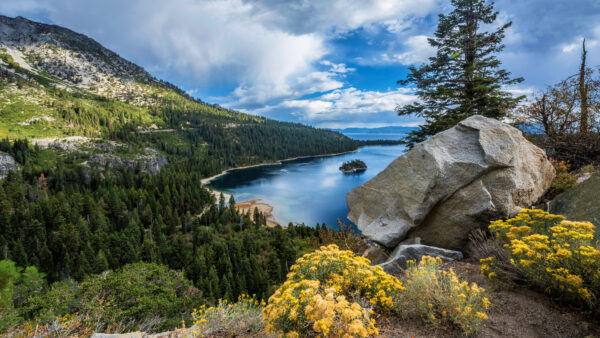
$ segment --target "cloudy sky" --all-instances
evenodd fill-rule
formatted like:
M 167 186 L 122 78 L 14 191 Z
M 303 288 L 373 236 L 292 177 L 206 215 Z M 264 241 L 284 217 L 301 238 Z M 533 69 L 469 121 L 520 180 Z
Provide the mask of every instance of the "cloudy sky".
M 451 11 L 450 0 L 170 0 L 1 0 L 0 14 L 11 16 L 21 15 L 30 19 L 64 26 L 87 35 L 126 58 L 142 66 L 157 77 L 174 83 L 200 99 L 243 111 L 282 120 L 295 121 L 322 127 L 376 127 L 386 125 L 414 125 L 420 121 L 415 118 L 399 118 L 393 108 L 416 99 L 409 88 L 401 88 L 395 83 L 406 75 L 408 66 L 423 63 L 432 52 L 425 40 L 435 29 L 438 14 Z M 587 37 L 590 65 L 600 65 L 600 0 L 498 0 L 499 22 L 514 21 L 505 40 L 506 48 L 500 55 L 504 67 L 515 75 L 525 77 L 525 82 L 509 90 L 525 93 L 540 89 L 576 72 L 579 60 L 581 38 Z

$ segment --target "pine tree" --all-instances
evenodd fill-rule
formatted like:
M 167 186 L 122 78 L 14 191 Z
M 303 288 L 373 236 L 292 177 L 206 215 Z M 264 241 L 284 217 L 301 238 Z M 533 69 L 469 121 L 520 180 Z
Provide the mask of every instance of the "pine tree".
M 405 80 L 397 81 L 402 85 L 414 84 L 420 101 L 396 108 L 399 115 L 415 115 L 425 119 L 424 124 L 404 138 L 403 142 L 410 147 L 432 135 L 450 128 L 460 121 L 472 115 L 481 115 L 492 118 L 501 119 L 508 110 L 514 108 L 523 97 L 513 97 L 500 87 L 521 82 L 522 78 L 510 78 L 510 73 L 498 67 L 501 63 L 494 54 L 505 48 L 502 42 L 506 29 L 512 25 L 511 21 L 489 32 L 485 28 L 495 23 L 498 12 L 485 0 L 452 0 L 453 11 L 446 15 L 440 14 L 438 26 L 433 38 L 428 39 L 429 44 L 437 49 L 436 55 L 429 58 L 429 63 L 419 67 L 410 67 L 410 72 Z
M 103 251 L 101 249 L 97 254 L 95 261 L 94 267 L 96 273 L 101 273 L 109 269 L 109 265 L 106 257 Z

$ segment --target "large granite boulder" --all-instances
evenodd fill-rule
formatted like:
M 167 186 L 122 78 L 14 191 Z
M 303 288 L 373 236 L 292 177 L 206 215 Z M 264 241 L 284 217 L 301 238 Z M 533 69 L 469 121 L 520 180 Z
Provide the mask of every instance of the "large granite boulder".
M 490 220 L 514 216 L 520 209 L 529 207 L 537 201 L 551 185 L 555 172 L 543 151 L 525 139 L 519 130 L 496 120 L 478 116 L 473 116 L 417 145 L 412 149 L 392 162 L 388 167 L 371 180 L 347 193 L 348 216 L 367 237 L 389 248 L 393 248 L 407 237 L 421 237 L 423 244 L 458 250 L 465 246 L 469 232 L 479 227 L 487 226 Z
M 7 175 L 9 171 L 17 171 L 20 169 L 19 167 L 12 156 L 4 152 L 0 151 L 0 179 L 2 179 Z
M 595 233 L 597 238 L 600 238 L 600 200 L 597 193 L 600 192 L 600 171 L 595 173 L 586 180 L 569 189 L 555 198 L 550 205 L 550 212 L 554 214 L 559 214 L 564 215 L 567 219 L 575 221 L 588 221 L 592 223 L 596 226 Z

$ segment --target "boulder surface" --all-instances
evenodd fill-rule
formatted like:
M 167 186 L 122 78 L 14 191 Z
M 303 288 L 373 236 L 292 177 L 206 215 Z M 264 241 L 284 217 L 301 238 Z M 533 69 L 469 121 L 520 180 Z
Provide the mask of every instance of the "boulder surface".
M 595 233 L 596 237 L 600 237 L 600 199 L 597 197 L 600 190 L 600 171 L 594 173 L 591 177 L 566 191 L 555 198 L 550 205 L 550 212 L 554 214 L 560 214 L 573 221 L 588 221 L 592 223 L 596 226 Z
M 408 267 L 408 261 L 413 260 L 416 262 L 420 261 L 423 256 L 440 257 L 444 262 L 464 259 L 463 258 L 463 254 L 459 251 L 450 250 L 419 244 L 400 244 L 391 254 L 389 260 L 379 265 L 387 272 L 393 274 L 397 274 Z
M 394 161 L 373 179 L 347 193 L 346 197 L 349 210 L 348 218 L 355 223 L 365 236 L 389 248 L 394 248 L 407 237 L 421 237 L 423 244 L 457 250 L 463 249 L 466 244 L 468 233 L 477 228 L 487 226 L 491 220 L 514 216 L 520 209 L 529 207 L 537 201 L 551 185 L 555 172 L 544 151 L 526 140 L 519 130 L 499 121 L 479 116 L 473 116 L 462 121 L 452 128 L 436 135 L 417 145 Z

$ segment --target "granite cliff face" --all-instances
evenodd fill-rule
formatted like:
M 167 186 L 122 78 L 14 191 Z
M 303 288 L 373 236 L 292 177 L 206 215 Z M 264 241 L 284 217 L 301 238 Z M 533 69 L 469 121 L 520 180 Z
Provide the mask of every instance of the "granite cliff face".
M 421 237 L 423 244 L 450 249 L 461 250 L 466 243 L 468 233 L 474 229 L 488 225 L 490 220 L 514 216 L 520 209 L 529 207 L 537 201 L 550 186 L 555 174 L 554 169 L 543 151 L 525 139 L 520 131 L 501 122 L 479 116 L 473 116 L 461 122 L 454 127 L 423 142 L 395 160 L 383 171 L 371 180 L 347 193 L 348 218 L 355 223 L 364 235 L 389 248 L 393 248 L 406 238 Z
M 17 171 L 20 169 L 19 167 L 12 156 L 4 152 L 0 151 L 0 179 L 2 179 L 7 175 L 9 171 Z

